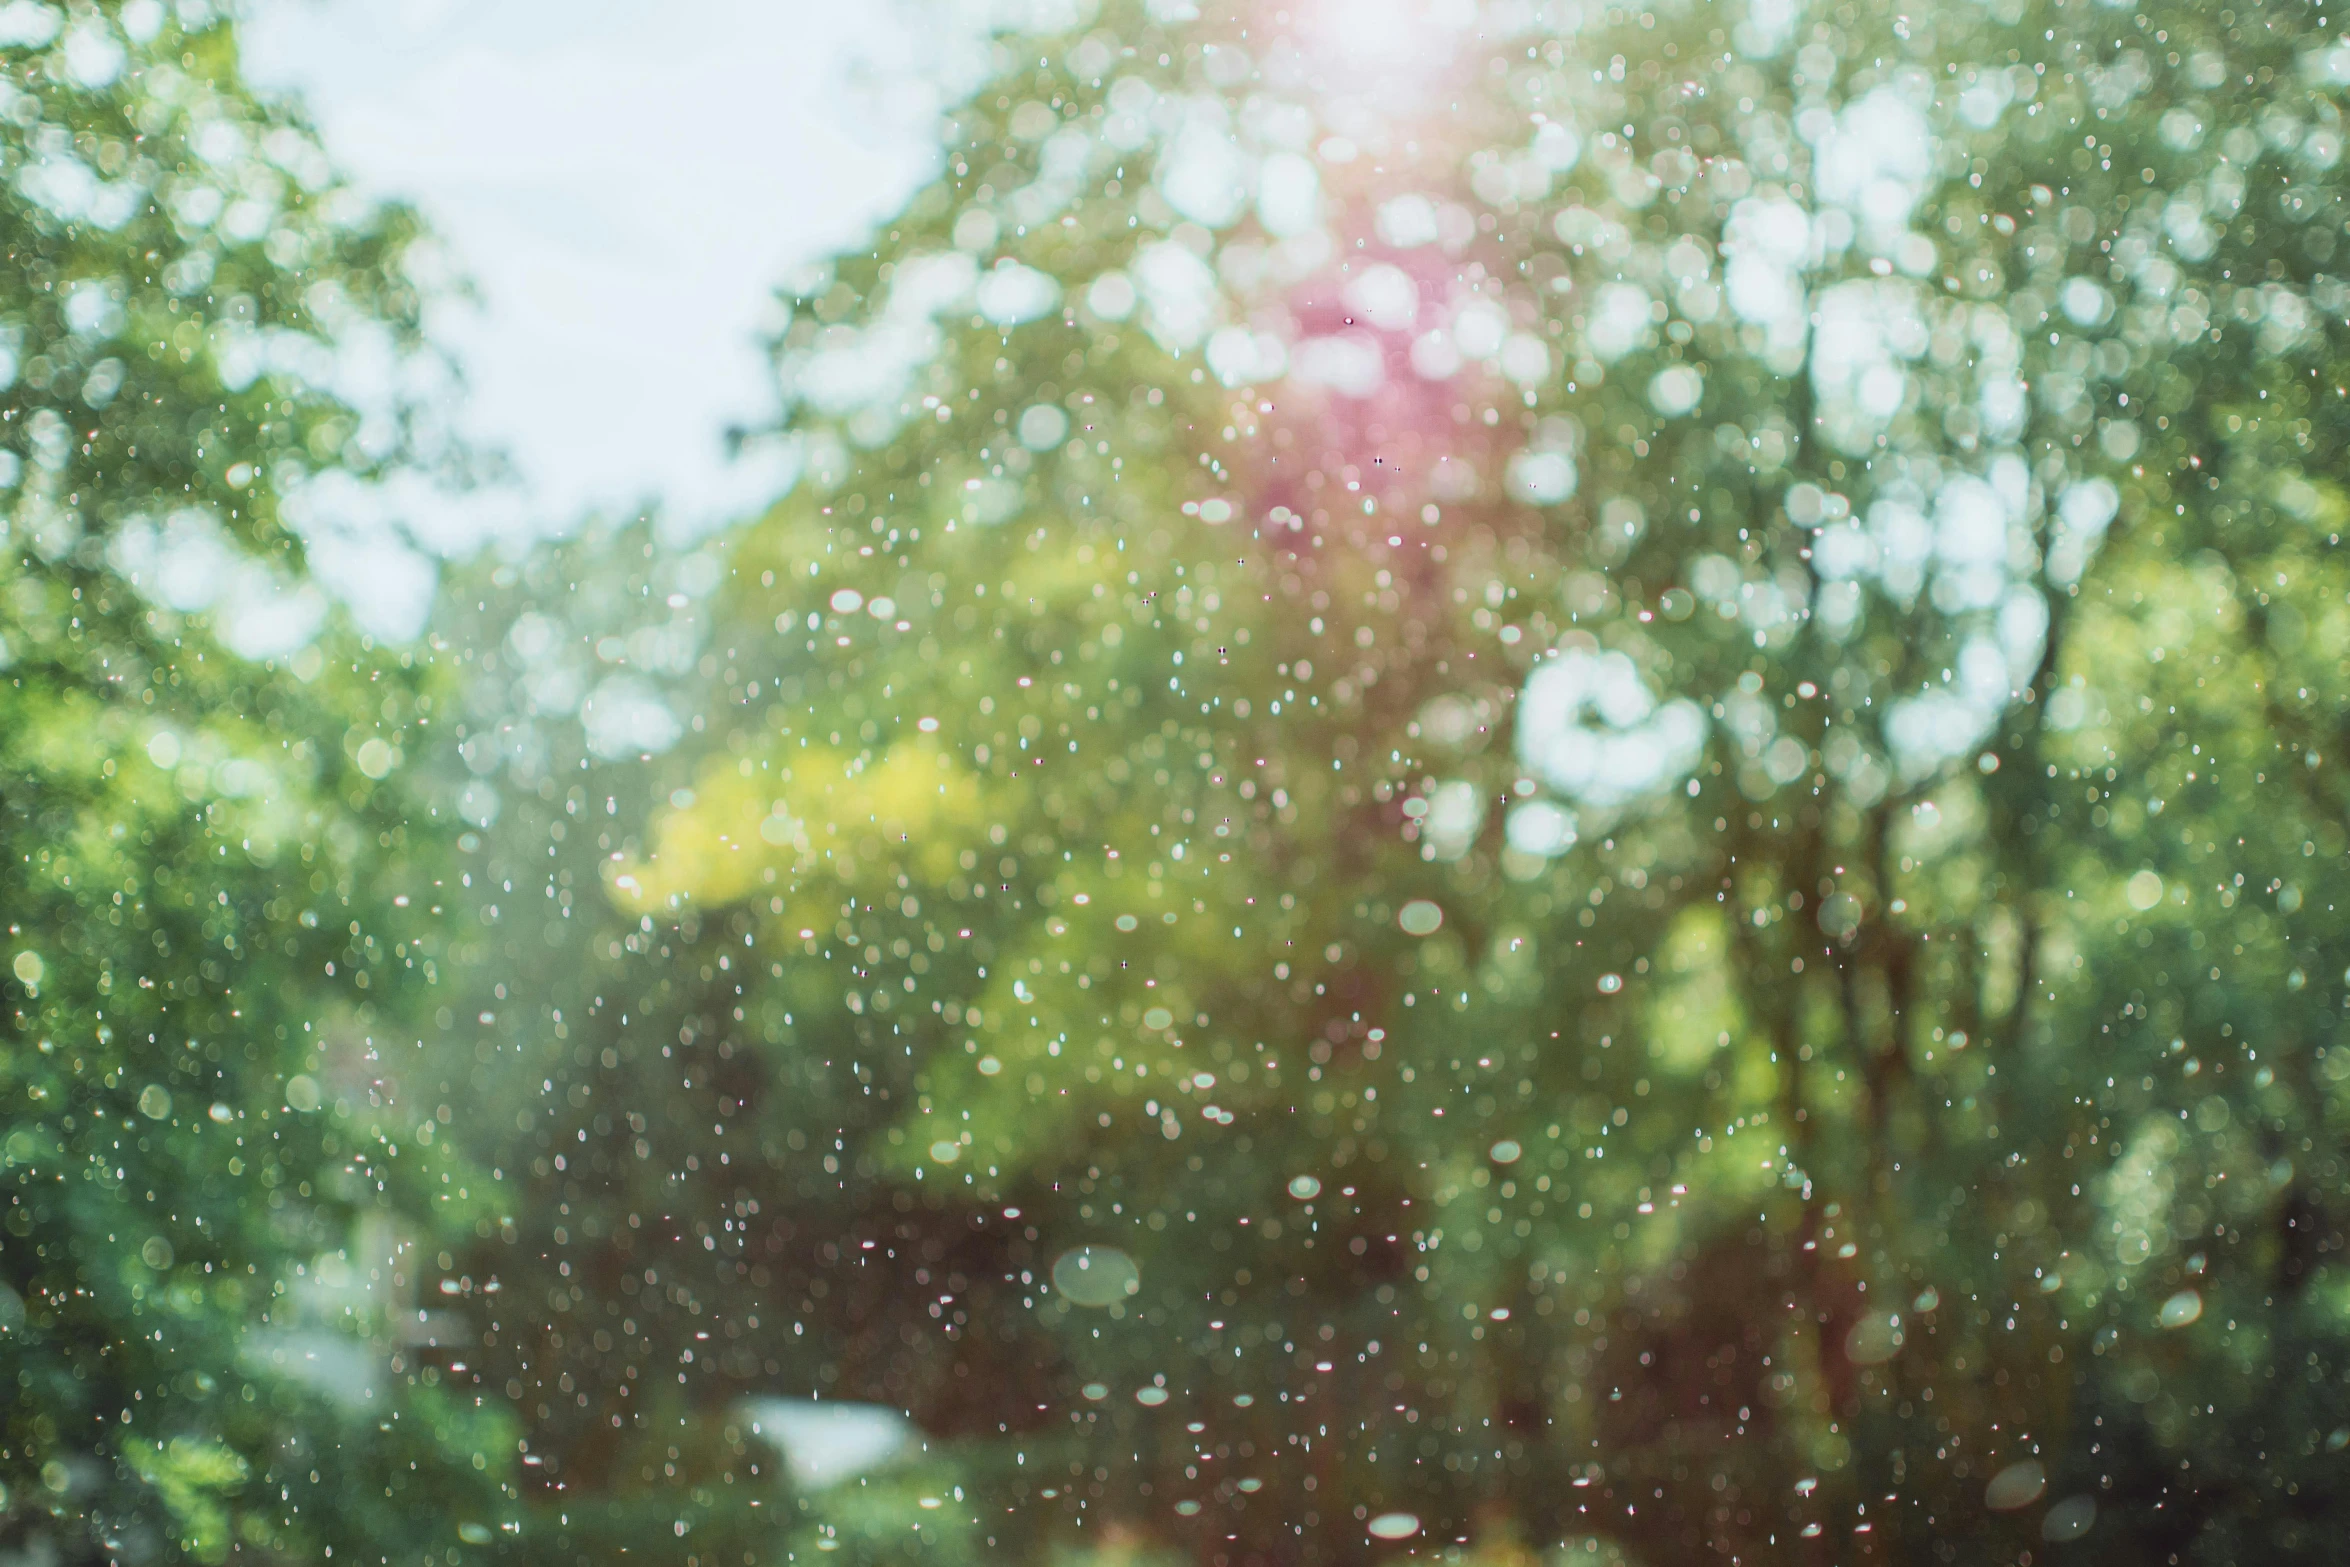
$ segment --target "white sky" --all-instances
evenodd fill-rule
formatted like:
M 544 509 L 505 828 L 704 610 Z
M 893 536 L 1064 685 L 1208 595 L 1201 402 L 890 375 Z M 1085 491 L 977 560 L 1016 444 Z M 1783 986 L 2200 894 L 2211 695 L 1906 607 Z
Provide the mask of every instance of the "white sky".
M 478 444 L 506 451 L 523 484 L 520 504 L 475 502 L 410 524 L 429 544 L 459 551 L 499 526 L 558 528 L 589 510 L 618 511 L 657 499 L 676 521 L 695 528 L 742 515 L 776 493 L 781 474 L 724 458 L 726 429 L 771 421 L 776 406 L 758 338 L 776 283 L 789 268 L 851 241 L 902 203 L 929 170 L 939 83 L 963 37 L 941 24 L 950 7 L 905 0 L 260 0 L 243 30 L 247 70 L 258 84 L 300 93 L 339 167 L 363 190 L 416 203 L 478 293 L 481 308 L 442 311 L 432 329 L 460 361 L 470 384 L 459 427 Z

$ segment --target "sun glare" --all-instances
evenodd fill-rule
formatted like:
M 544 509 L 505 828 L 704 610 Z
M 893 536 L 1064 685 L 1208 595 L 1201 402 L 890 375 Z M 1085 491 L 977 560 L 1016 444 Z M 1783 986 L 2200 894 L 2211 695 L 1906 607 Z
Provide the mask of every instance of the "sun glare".
M 1389 114 L 1409 111 L 1410 101 L 1450 60 L 1459 37 L 1476 23 L 1475 7 L 1467 0 L 1317 0 L 1304 15 L 1300 41 L 1339 76 L 1326 82 L 1332 90 L 1349 95 L 1407 93 L 1403 102 L 1387 96 L 1384 106 Z

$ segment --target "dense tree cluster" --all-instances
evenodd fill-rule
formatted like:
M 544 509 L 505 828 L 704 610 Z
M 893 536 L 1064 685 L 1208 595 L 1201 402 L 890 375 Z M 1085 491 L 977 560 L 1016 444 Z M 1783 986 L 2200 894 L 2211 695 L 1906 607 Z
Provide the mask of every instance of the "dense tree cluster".
M 322 367 L 359 333 L 413 341 L 416 307 L 400 261 L 412 226 L 341 191 L 306 128 L 237 87 L 232 33 L 200 9 L 129 5 L 105 13 L 24 5 L 5 13 L 6 173 L 0 204 L 7 547 L 0 551 L 0 835 L 9 953 L 0 1083 L 0 1380 L 0 1537 L 19 1560 L 413 1558 L 510 1501 L 472 1460 L 512 1444 L 513 1414 L 412 1388 L 402 1369 L 416 1329 L 373 1284 L 417 1279 L 421 1260 L 393 1216 L 491 1200 L 440 1187 L 435 1149 L 410 1146 L 403 1079 L 437 981 L 451 833 L 394 775 L 437 742 L 428 662 L 326 628 L 289 518 L 324 480 L 361 481 L 401 451 L 402 409 L 361 410 L 336 395 Z

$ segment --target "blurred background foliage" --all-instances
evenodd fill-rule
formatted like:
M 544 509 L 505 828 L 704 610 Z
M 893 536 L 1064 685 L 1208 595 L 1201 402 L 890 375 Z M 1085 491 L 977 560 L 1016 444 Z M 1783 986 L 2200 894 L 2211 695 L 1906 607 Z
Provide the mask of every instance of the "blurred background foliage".
M 310 586 L 320 495 L 438 461 L 423 384 L 337 381 L 338 345 L 418 345 L 408 217 L 348 199 L 298 119 L 237 89 L 230 26 L 193 6 L 0 10 L 8 40 L 6 801 L 12 950 L 0 1311 L 6 1549 L 25 1560 L 1046 1561 L 2156 1561 L 2327 1560 L 2350 1436 L 2344 1246 L 2350 932 L 2338 907 L 2350 574 L 2343 562 L 2342 116 L 2350 53 L 2303 7 L 1436 4 L 1218 12 L 1104 2 L 1006 25 L 995 77 L 945 126 L 941 174 L 867 249 L 784 280 L 776 360 L 803 475 L 766 514 L 698 545 L 619 520 L 452 568 L 425 642 L 372 646 Z

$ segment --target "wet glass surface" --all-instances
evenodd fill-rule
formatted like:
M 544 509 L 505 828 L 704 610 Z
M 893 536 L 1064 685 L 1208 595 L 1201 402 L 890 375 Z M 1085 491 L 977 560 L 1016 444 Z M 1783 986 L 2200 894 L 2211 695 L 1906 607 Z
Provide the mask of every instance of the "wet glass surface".
M 198 4 L 2 8 L 0 826 L 9 925 L 0 1129 L 0 1549 L 16 1561 L 850 1562 L 2216 1562 L 2332 1560 L 2349 1451 L 2343 740 L 2349 646 L 2341 112 L 2350 62 L 2323 9 L 1958 5 L 1073 4 L 994 17 L 990 72 L 942 125 L 937 175 L 863 245 L 780 279 L 772 351 L 795 480 L 728 529 L 688 538 L 653 514 L 435 564 L 383 549 L 402 513 L 468 481 L 425 320 L 413 215 L 354 195 L 297 115 L 239 85 L 232 23 Z M 415 637 L 369 629 L 370 594 L 430 603 Z

